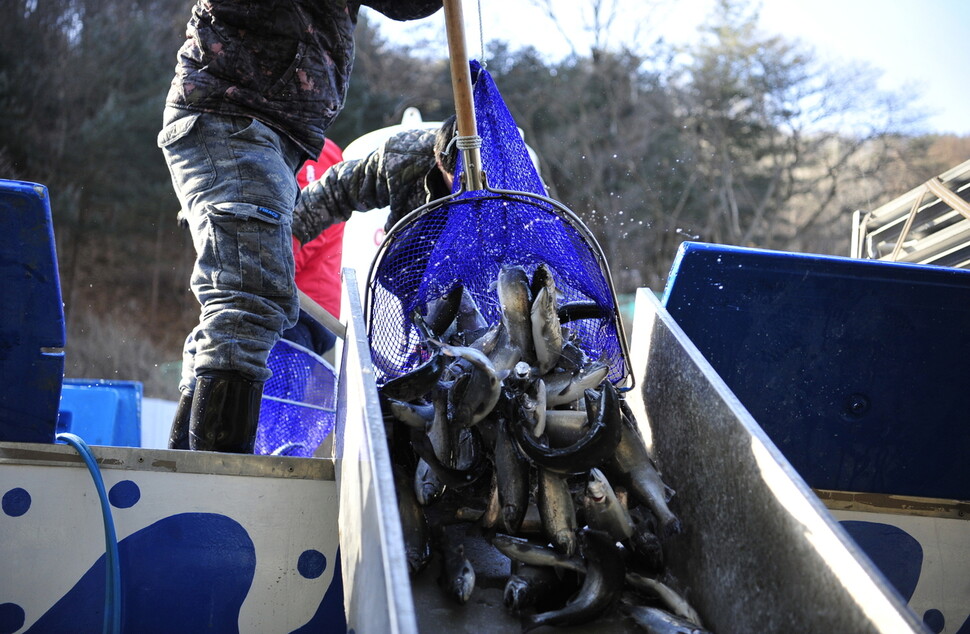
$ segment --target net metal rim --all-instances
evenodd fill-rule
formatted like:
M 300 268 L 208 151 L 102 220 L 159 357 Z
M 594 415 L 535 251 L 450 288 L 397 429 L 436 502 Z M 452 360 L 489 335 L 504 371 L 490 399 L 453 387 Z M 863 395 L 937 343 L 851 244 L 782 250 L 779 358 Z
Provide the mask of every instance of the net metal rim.
M 492 188 L 485 184 L 481 190 L 467 190 L 463 178 L 460 188 L 451 194 L 431 201 L 415 209 L 400 219 L 386 234 L 371 263 L 367 279 L 364 308 L 368 340 L 372 338 L 374 289 L 377 275 L 384 257 L 390 247 L 412 224 L 426 215 L 437 211 L 443 207 L 478 203 L 489 200 L 508 199 L 534 205 L 541 203 L 547 205 L 569 225 L 579 235 L 595 257 L 602 273 L 614 307 L 612 319 L 616 331 L 623 364 L 623 375 L 614 383 L 617 389 L 625 392 L 635 388 L 636 381 L 630 369 L 630 357 L 628 344 L 610 269 L 604 253 L 595 237 L 578 215 L 560 202 L 550 197 L 530 192 Z M 486 196 L 462 197 L 471 191 L 486 192 Z

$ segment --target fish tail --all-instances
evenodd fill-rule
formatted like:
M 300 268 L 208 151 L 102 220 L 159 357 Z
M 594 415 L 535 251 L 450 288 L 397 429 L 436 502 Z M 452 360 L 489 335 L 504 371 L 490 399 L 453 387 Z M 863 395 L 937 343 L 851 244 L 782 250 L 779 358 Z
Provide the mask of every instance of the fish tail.
M 681 533 L 683 529 L 680 519 L 675 516 L 671 515 L 662 522 L 661 530 L 664 538 L 669 538 Z
M 575 533 L 570 530 L 561 530 L 555 536 L 555 543 L 559 546 L 561 550 L 567 557 L 571 557 L 576 553 L 577 547 L 577 539 Z

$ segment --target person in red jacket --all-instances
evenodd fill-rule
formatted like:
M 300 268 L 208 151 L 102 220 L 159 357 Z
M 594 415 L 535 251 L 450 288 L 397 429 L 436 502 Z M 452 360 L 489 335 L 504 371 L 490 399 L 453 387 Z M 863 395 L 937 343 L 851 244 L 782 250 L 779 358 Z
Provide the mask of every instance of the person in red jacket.
M 334 316 L 339 317 L 341 296 L 340 275 L 343 237 L 345 222 L 332 225 L 303 246 L 295 236 L 292 240 L 295 265 L 295 281 L 298 289 Z M 335 345 L 336 336 L 301 309 L 297 324 L 282 333 L 282 337 L 322 355 Z M 318 159 L 306 161 L 297 174 L 297 180 L 301 190 L 324 174 L 328 167 L 344 160 L 339 146 L 327 138 Z

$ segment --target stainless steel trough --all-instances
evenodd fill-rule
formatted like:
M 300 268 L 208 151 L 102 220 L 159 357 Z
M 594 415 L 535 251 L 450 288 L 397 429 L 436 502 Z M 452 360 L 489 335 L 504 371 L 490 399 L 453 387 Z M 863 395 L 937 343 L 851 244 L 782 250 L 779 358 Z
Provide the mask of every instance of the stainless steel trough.
M 858 549 L 669 316 L 649 290 L 638 293 L 630 354 L 639 390 L 627 395 L 668 483 L 677 491 L 672 503 L 686 525 L 686 533 L 667 543 L 668 565 L 712 632 L 920 632 L 923 626 L 890 585 Z M 518 622 L 501 607 L 501 590 L 492 583 L 507 564 L 482 548 L 486 582 L 465 606 L 451 605 L 435 593 L 434 570 L 426 570 L 415 579 L 408 578 L 377 392 L 368 358 L 365 326 L 353 271 L 345 271 L 346 313 L 350 318 L 340 381 L 345 410 L 338 410 L 337 476 L 341 493 L 341 548 L 344 558 L 348 626 L 357 632 L 432 632 L 447 624 L 451 631 L 514 631 Z M 616 617 L 574 631 L 626 631 L 636 626 Z

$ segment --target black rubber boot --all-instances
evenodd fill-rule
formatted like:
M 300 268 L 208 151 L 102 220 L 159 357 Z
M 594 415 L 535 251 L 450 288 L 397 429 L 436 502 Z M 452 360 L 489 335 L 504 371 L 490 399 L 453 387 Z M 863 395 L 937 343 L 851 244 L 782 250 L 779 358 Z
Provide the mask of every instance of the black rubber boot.
M 190 416 L 193 397 L 191 393 L 182 392 L 177 407 L 171 429 L 168 444 L 168 449 L 189 449 L 189 430 Z
M 258 422 L 263 383 L 246 379 L 235 373 L 223 373 L 202 375 L 197 378 L 192 404 L 189 431 L 189 447 L 194 450 L 249 454 L 253 452 Z

